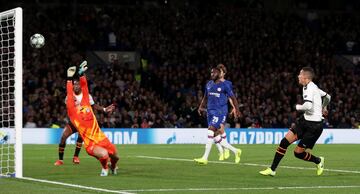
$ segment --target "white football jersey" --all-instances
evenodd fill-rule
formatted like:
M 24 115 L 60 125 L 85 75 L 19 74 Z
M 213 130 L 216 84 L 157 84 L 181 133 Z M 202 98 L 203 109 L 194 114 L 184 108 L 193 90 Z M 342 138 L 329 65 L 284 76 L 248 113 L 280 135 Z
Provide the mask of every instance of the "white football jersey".
M 76 106 L 80 105 L 81 101 L 83 97 L 83 93 L 82 93 L 78 95 L 74 94 L 76 101 L 75 99 L 75 104 Z M 93 99 L 91 95 L 89 94 L 90 105 L 94 105 L 95 104 Z M 67 98 L 66 96 L 65 100 L 65 104 L 66 104 Z
M 318 86 L 312 82 L 310 82 L 304 87 L 303 88 L 303 97 L 304 103 L 307 102 L 313 103 L 312 104 L 311 108 L 305 111 L 304 116 L 306 120 L 311 121 L 322 121 L 323 117 L 322 116 L 322 97 L 326 95 L 327 93 L 318 88 Z

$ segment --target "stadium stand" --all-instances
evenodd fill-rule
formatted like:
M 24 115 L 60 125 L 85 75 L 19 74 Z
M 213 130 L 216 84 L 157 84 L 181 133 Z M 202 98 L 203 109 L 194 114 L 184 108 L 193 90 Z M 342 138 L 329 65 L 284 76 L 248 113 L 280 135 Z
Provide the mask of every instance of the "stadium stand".
M 241 6 L 233 6 L 222 4 L 217 6 L 205 5 L 178 8 L 174 7 L 129 5 L 109 7 L 88 5 L 80 6 L 69 12 L 68 6 L 40 7 L 33 9 L 24 9 L 25 37 L 29 37 L 40 29 L 47 41 L 44 49 L 33 49 L 28 45 L 24 46 L 24 127 L 49 127 L 55 124 L 62 126 L 66 123 L 65 92 L 65 67 L 70 64 L 77 64 L 85 55 L 85 51 L 94 49 L 130 51 L 138 51 L 150 66 L 146 69 L 131 70 L 126 64 L 119 64 L 115 61 L 110 67 L 99 63 L 87 74 L 90 78 L 90 90 L 96 103 L 103 105 L 114 103 L 118 106 L 115 113 L 108 116 L 98 112 L 99 124 L 103 127 L 137 127 L 141 128 L 184 127 L 206 127 L 205 118 L 198 116 L 196 110 L 203 93 L 203 88 L 210 74 L 209 67 L 222 63 L 228 67 L 227 79 L 231 80 L 239 102 L 242 116 L 239 120 L 228 119 L 228 127 L 245 127 L 282 128 L 289 127 L 296 117 L 295 104 L 301 100 L 301 88 L 297 83 L 297 73 L 302 66 L 313 66 L 318 74 L 316 81 L 319 86 L 332 95 L 332 99 L 329 116 L 323 121 L 325 126 L 331 128 L 358 128 L 360 119 L 360 95 L 359 65 L 347 69 L 336 62 L 334 55 L 346 51 L 357 52 L 358 44 L 353 45 L 350 51 L 347 43 L 359 40 L 359 16 L 353 16 L 351 20 L 343 13 L 327 14 L 314 19 L 300 16 L 295 13 L 285 13 L 269 12 L 261 8 L 261 4 L 256 4 L 253 9 L 245 9 Z M 116 37 L 116 43 L 108 44 L 110 35 Z M 140 79 L 135 79 L 135 75 L 140 75 Z

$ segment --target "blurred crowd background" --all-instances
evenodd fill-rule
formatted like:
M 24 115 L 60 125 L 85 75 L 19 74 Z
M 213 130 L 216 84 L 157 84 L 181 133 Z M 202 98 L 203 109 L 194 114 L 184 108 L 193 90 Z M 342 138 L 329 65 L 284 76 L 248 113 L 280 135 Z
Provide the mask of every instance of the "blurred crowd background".
M 302 103 L 302 88 L 298 83 L 297 76 L 302 66 L 310 66 L 315 69 L 316 75 L 315 83 L 332 96 L 328 117 L 324 119 L 324 126 L 330 128 L 359 128 L 360 114 L 360 106 L 359 65 L 345 65 L 337 61 L 335 56 L 346 53 L 355 54 L 359 52 L 359 28 L 360 16 L 353 10 L 358 6 L 356 1 L 345 1 L 343 9 L 339 11 L 328 11 L 328 7 L 309 1 L 288 1 L 294 3 L 292 11 L 280 11 L 268 9 L 266 1 L 214 1 L 206 2 L 177 1 L 173 4 L 169 1 L 126 1 L 122 4 L 111 5 L 112 1 L 101 4 L 91 1 L 84 4 L 60 3 L 26 8 L 24 4 L 24 41 L 34 33 L 42 33 L 46 39 L 46 46 L 41 49 L 35 49 L 26 44 L 24 48 L 24 92 L 23 110 L 25 127 L 63 127 L 68 120 L 66 115 L 65 98 L 65 68 L 71 64 L 76 64 L 85 59 L 85 52 L 89 50 L 101 50 L 134 51 L 140 53 L 142 63 L 146 63 L 146 68 L 142 65 L 136 69 L 130 68 L 128 64 L 116 61 L 109 65 L 101 64 L 90 64 L 87 74 L 91 94 L 98 105 L 107 106 L 113 103 L 117 106 L 113 114 L 97 113 L 97 118 L 101 127 L 151 128 L 174 127 L 207 127 L 206 118 L 198 115 L 197 109 L 204 92 L 204 87 L 210 76 L 210 68 L 220 63 L 224 64 L 228 70 L 225 78 L 232 81 L 242 115 L 239 119 L 228 117 L 226 127 L 257 128 L 288 128 L 301 113 L 295 111 L 295 104 Z

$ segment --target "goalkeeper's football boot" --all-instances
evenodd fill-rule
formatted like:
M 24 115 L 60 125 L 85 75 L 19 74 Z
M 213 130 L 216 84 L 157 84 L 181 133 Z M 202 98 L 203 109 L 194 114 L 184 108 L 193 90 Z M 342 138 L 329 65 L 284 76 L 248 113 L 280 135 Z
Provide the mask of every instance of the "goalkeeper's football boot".
M 317 174 L 318 176 L 322 175 L 322 174 L 324 170 L 324 157 L 320 157 L 320 162 L 321 163 L 317 164 Z
M 117 175 L 118 166 L 117 166 L 114 168 L 112 168 L 111 162 L 108 162 L 108 167 L 110 170 L 112 175 Z
M 274 171 L 270 168 L 268 168 L 264 170 L 259 172 L 261 175 L 268 176 L 275 176 L 276 175 L 276 171 Z
M 199 164 L 203 165 L 207 165 L 208 162 L 209 161 L 203 158 L 198 158 L 193 160 Z
M 117 165 L 114 169 L 110 168 L 112 176 L 113 175 L 117 175 L 118 166 Z
M 60 166 L 64 164 L 63 160 L 58 160 L 53 164 L 56 166 Z
M 235 163 L 240 163 L 240 159 L 242 151 L 240 150 L 242 149 L 237 149 L 237 151 L 235 155 Z
M 224 158 L 224 154 L 219 153 L 219 159 L 217 160 L 222 161 L 223 161 L 225 157 Z
M 73 159 L 73 164 L 80 164 L 80 161 L 78 157 L 76 156 L 74 156 Z
M 106 169 L 102 168 L 100 176 L 108 176 L 109 169 Z
M 229 158 L 230 156 L 230 150 L 228 149 L 224 149 L 224 158 L 225 160 Z

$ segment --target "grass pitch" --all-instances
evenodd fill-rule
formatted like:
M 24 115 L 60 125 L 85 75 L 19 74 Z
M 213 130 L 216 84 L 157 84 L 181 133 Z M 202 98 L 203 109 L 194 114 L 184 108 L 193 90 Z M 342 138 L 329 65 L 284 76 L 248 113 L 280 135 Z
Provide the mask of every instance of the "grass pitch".
M 53 166 L 57 158 L 57 145 L 24 145 L 24 177 L 30 177 L 35 180 L 26 180 L 11 178 L 0 178 L 0 193 L 40 193 L 44 194 L 69 193 L 181 193 L 295 193 L 360 193 L 360 157 L 358 153 L 359 145 L 316 145 L 313 154 L 325 157 L 325 170 L 323 176 L 316 176 L 315 164 L 296 159 L 293 154 L 294 145 L 290 146 L 286 155 L 281 162 L 275 177 L 262 177 L 258 172 L 270 165 L 277 145 L 236 145 L 236 147 L 241 148 L 243 152 L 240 164 L 234 164 L 234 155 L 222 163 L 217 160 L 217 148 L 213 146 L 208 165 L 204 166 L 197 165 L 192 160 L 203 155 L 204 145 L 117 145 L 120 158 L 118 176 L 99 177 L 101 168 L 99 162 L 86 154 L 85 149 L 81 149 L 80 158 L 81 162 L 79 166 L 72 164 L 73 145 L 68 145 L 65 151 L 64 166 Z M 52 181 L 47 183 L 38 180 Z

